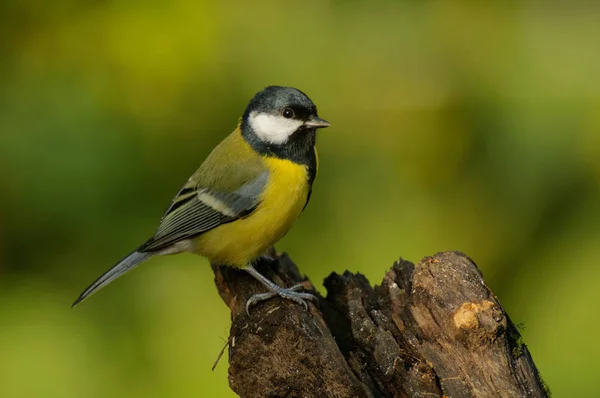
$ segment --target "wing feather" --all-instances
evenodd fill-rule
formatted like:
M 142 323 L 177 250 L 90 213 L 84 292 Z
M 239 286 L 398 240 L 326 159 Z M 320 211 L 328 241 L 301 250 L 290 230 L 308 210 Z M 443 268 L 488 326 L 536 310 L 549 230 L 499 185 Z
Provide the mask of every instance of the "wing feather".
M 163 216 L 154 236 L 137 250 L 143 252 L 160 250 L 180 241 L 191 238 L 226 223 L 231 222 L 248 215 L 258 206 L 262 192 L 267 183 L 269 175 L 268 171 L 262 167 L 257 167 L 256 158 L 249 162 L 242 158 L 237 161 L 233 169 L 231 163 L 227 164 L 226 173 L 239 176 L 236 189 L 228 192 L 219 189 L 223 189 L 222 183 L 214 183 L 210 179 L 203 178 L 202 173 L 209 167 L 213 173 L 219 171 L 215 169 L 215 164 L 203 164 L 199 170 L 180 190 Z M 228 175 L 223 178 L 232 177 Z

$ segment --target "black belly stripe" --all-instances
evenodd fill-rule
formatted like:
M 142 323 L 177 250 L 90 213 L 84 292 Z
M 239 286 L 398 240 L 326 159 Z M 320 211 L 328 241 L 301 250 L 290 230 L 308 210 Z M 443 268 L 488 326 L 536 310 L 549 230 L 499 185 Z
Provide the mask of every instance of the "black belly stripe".
M 241 128 L 242 136 L 251 147 L 261 155 L 275 157 L 289 160 L 297 164 L 304 165 L 307 167 L 307 174 L 309 189 L 307 200 L 303 209 L 307 206 L 312 190 L 312 186 L 317 174 L 317 156 L 315 151 L 316 137 L 316 129 L 301 129 L 292 134 L 289 139 L 285 144 L 279 145 L 267 143 L 259 139 L 248 124 L 242 123 Z
M 295 163 L 307 166 L 308 170 L 308 181 L 311 186 L 317 174 L 317 158 L 315 153 L 316 133 L 316 129 L 301 129 L 292 134 L 287 142 L 279 145 L 265 142 L 259 139 L 248 125 L 242 123 L 242 136 L 254 150 L 262 155 L 289 160 Z
M 313 147 L 311 151 L 310 155 L 313 155 L 307 157 L 307 162 L 308 160 L 307 166 L 308 182 L 310 187 L 312 187 L 312 185 L 317 175 L 317 157 L 315 148 Z

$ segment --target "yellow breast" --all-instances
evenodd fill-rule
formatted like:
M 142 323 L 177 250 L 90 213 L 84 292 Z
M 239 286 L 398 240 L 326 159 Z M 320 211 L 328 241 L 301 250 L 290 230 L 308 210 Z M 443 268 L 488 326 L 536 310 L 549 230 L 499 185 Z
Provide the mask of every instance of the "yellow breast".
M 309 190 L 307 168 L 287 160 L 272 158 L 265 158 L 264 162 L 270 173 L 269 179 L 262 195 L 260 204 L 249 216 L 218 227 L 199 236 L 197 240 L 197 249 L 198 253 L 208 258 L 212 263 L 243 267 L 265 252 L 288 232 L 301 213 L 307 201 Z

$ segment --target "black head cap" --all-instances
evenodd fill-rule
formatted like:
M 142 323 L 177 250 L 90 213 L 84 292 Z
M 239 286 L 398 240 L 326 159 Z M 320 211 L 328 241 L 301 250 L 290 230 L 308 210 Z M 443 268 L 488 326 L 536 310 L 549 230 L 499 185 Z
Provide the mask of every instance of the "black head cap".
M 259 115 L 273 117 L 280 117 L 294 122 L 284 126 L 280 123 L 284 129 L 294 125 L 300 130 L 313 130 L 319 128 L 323 128 L 331 126 L 328 122 L 318 117 L 317 110 L 315 105 L 306 94 L 297 89 L 292 87 L 276 86 L 268 86 L 253 97 L 249 103 L 244 113 L 242 120 L 242 130 L 252 129 L 248 125 L 250 119 Z M 279 130 L 279 131 L 283 136 L 284 130 Z M 274 124 L 269 128 L 277 128 Z
M 290 108 L 295 111 L 296 115 L 300 118 L 304 119 L 313 116 L 317 116 L 317 110 L 315 105 L 306 94 L 296 88 L 280 86 L 268 86 L 253 97 L 249 103 L 244 114 L 244 119 L 248 117 L 250 113 L 255 112 L 274 114 L 279 114 L 286 108 Z

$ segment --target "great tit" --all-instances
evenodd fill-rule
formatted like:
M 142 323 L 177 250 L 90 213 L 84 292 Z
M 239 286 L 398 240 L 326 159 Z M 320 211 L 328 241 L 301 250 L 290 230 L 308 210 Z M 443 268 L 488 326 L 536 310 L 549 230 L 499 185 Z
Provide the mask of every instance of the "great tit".
M 263 284 L 270 291 L 250 297 L 246 304 L 246 311 L 254 304 L 277 295 L 306 306 L 306 300 L 315 298 L 312 294 L 300 292 L 301 284 L 284 289 L 263 276 L 253 267 L 253 263 L 288 232 L 308 203 L 313 182 L 317 174 L 318 160 L 315 146 L 317 129 L 329 127 L 330 123 L 318 117 L 316 105 L 302 91 L 291 87 L 269 86 L 255 95 L 249 103 L 236 129 L 218 145 L 179 191 L 165 212 L 153 236 L 93 282 L 72 305 L 76 305 L 129 270 L 153 256 L 190 252 L 204 256 L 213 264 L 242 268 Z

